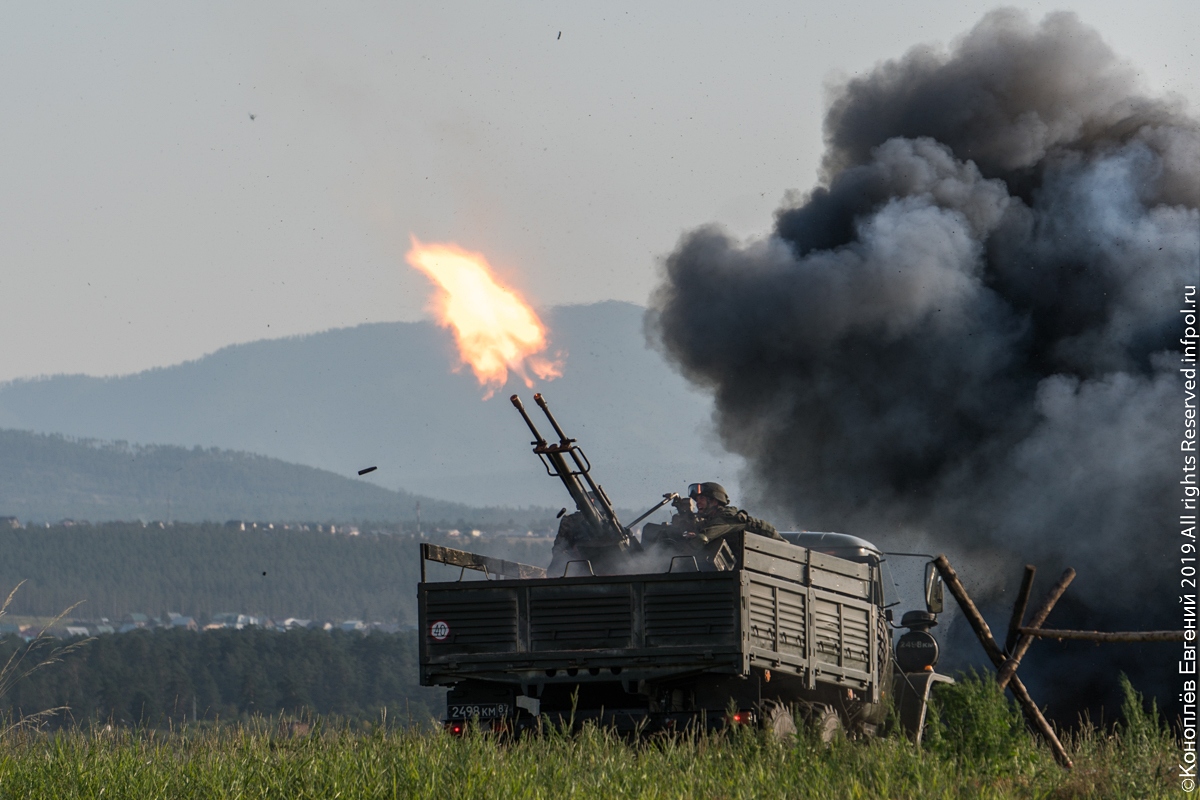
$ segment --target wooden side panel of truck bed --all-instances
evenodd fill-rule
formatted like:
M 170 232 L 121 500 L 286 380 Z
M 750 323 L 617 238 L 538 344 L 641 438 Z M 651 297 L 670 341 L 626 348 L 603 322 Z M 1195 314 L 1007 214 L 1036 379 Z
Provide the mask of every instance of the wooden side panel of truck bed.
M 753 666 L 801 676 L 811 688 L 820 681 L 878 695 L 879 610 L 875 602 L 872 567 L 752 535 L 739 544 L 741 569 L 723 572 L 693 572 L 559 578 L 421 583 L 418 593 L 421 636 L 421 678 L 424 685 L 450 684 L 467 678 L 530 685 L 541 683 L 658 680 L 704 672 L 746 675 Z

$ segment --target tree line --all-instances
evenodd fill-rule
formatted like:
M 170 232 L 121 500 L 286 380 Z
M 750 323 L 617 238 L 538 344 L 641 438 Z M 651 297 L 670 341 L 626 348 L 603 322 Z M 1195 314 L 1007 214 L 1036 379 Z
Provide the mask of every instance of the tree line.
M 417 633 L 359 635 L 337 631 L 301 630 L 282 632 L 248 629 L 194 633 L 177 630 L 145 631 L 103 635 L 64 655 L 60 663 L 51 664 L 18 681 L 0 703 L 13 720 L 50 708 L 68 707 L 51 718 L 51 725 L 104 724 L 162 726 L 193 720 L 236 720 L 258 715 L 333 715 L 354 720 L 378 721 L 384 712 L 398 722 L 424 723 L 443 712 L 444 695 L 440 690 L 418 686 Z M 5 660 L 25 643 L 13 635 L 0 640 L 0 658 Z
M 419 573 L 419 539 L 413 534 L 390 535 L 366 533 L 356 536 L 300 530 L 260 529 L 241 531 L 214 524 L 180 524 L 159 529 L 124 522 L 95 526 L 0 530 L 0 588 L 4 593 L 24 580 L 9 609 L 11 615 L 48 616 L 81 602 L 73 618 L 120 620 L 133 611 L 160 617 L 170 610 L 206 621 L 219 612 L 249 613 L 278 620 L 288 617 L 322 620 L 358 619 L 415 624 L 415 596 Z M 538 564 L 550 560 L 545 540 L 507 542 L 433 534 L 427 540 Z

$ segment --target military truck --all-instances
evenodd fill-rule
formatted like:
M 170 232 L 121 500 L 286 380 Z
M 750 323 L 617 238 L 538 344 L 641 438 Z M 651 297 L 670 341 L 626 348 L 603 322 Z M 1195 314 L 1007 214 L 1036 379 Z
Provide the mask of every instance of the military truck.
M 931 568 L 926 571 L 927 612 L 907 613 L 903 670 L 896 663 L 883 553 L 864 540 L 840 533 L 786 532 L 781 541 L 747 532 L 734 532 L 709 548 L 684 547 L 646 553 L 629 527 L 622 526 L 603 489 L 592 481 L 586 455 L 562 431 L 540 395 L 534 397 L 561 438 L 553 445 L 542 438 L 515 395 L 512 399 L 535 436 L 534 447 L 550 474 L 563 480 L 593 536 L 579 547 L 560 572 L 423 543 L 418 598 L 421 684 L 449 686 L 445 724 L 454 733 L 473 722 L 487 729 L 521 732 L 543 725 L 579 725 L 588 720 L 629 734 L 755 724 L 782 735 L 794 732 L 797 714 L 811 721 L 827 738 L 840 728 L 855 736 L 878 733 L 894 695 L 904 727 L 919 740 L 930 684 L 947 678 L 934 672 L 938 644 L 928 632 L 941 608 L 941 583 Z M 456 580 L 428 581 L 429 561 L 460 568 Z M 483 580 L 465 580 L 468 569 L 482 574 Z

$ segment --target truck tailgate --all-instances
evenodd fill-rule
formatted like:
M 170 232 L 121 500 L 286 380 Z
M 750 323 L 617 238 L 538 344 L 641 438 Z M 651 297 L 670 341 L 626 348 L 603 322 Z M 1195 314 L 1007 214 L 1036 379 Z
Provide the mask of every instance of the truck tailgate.
M 418 595 L 422 630 L 422 681 L 428 685 L 449 677 L 512 678 L 517 671 L 533 682 L 552 678 L 632 680 L 710 668 L 742 672 L 741 623 L 741 572 L 576 577 L 556 579 L 477 581 L 422 584 Z

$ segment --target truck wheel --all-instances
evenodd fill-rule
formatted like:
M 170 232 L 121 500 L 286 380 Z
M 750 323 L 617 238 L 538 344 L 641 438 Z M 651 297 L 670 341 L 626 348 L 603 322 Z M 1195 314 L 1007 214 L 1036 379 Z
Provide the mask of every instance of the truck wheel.
M 763 726 L 765 730 L 771 733 L 773 737 L 779 740 L 784 740 L 797 733 L 794 716 L 790 707 L 783 703 L 770 701 L 764 706 L 763 719 Z
M 828 745 L 843 731 L 843 725 L 841 719 L 836 710 L 829 706 L 823 706 L 812 716 L 811 721 L 814 729 L 822 743 Z

